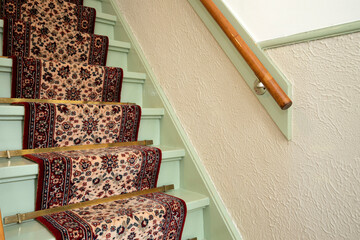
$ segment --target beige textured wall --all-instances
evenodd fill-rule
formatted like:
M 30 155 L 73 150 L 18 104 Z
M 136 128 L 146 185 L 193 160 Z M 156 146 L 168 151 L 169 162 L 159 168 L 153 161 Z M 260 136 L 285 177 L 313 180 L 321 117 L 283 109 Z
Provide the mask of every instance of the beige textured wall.
M 268 52 L 294 86 L 294 136 L 292 142 L 287 142 L 218 45 L 186 0 L 118 0 L 119 5 L 140 43 L 156 75 L 222 197 L 234 220 L 245 239 L 360 239 L 360 173 L 360 86 L 359 82 L 360 70 L 360 34 L 356 34 L 274 49 Z

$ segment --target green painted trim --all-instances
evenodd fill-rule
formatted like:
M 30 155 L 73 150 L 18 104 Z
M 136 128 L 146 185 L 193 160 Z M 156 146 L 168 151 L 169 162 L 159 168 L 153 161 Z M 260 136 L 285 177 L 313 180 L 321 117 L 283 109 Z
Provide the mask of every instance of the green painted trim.
M 153 84 L 158 94 L 161 99 L 165 109 L 172 121 L 185 147 L 187 154 L 189 155 L 201 177 L 210 195 L 210 197 L 215 206 L 211 206 L 216 208 L 220 214 L 222 219 L 226 226 L 229 233 L 233 239 L 241 240 L 242 237 L 239 231 L 235 225 L 225 206 L 220 197 L 213 183 L 202 162 L 190 140 L 187 135 L 170 103 L 160 85 L 149 63 L 148 62 L 142 49 L 138 43 L 136 38 L 132 32 L 130 27 L 125 19 L 120 12 L 119 8 L 115 0 L 109 0 L 119 20 L 130 40 L 133 48 L 138 55 L 149 77 L 149 79 Z
M 130 43 L 109 39 L 109 51 L 113 51 L 122 52 L 128 53 L 130 51 L 131 45 Z
M 23 175 L 25 176 L 10 178 L 4 179 L 0 179 L 0 184 L 10 183 L 15 182 L 25 181 L 37 179 L 37 175 L 33 175 L 27 176 Z
M 188 0 L 188 1 L 207 27 L 242 76 L 263 106 L 284 135 L 289 141 L 292 137 L 292 110 L 293 106 L 287 110 L 281 110 L 275 101 L 268 92 L 260 96 L 255 94 L 252 86 L 257 78 L 245 61 L 218 25 L 199 0 Z M 222 0 L 213 0 L 213 1 L 229 21 L 235 28 L 263 64 L 276 80 L 285 93 L 292 99 L 292 85 L 281 72 L 272 61 L 265 53 L 265 52 L 256 45 L 254 41 L 244 28 L 231 13 Z
M 113 26 L 115 26 L 116 22 L 116 16 L 110 15 L 111 14 L 100 13 L 96 13 L 96 23 L 101 23 Z
M 324 28 L 310 31 L 279 38 L 258 42 L 257 44 L 260 48 L 265 49 L 269 49 L 288 45 L 317 40 L 327 38 L 348 34 L 358 32 L 360 32 L 360 21 L 357 21 L 338 25 Z

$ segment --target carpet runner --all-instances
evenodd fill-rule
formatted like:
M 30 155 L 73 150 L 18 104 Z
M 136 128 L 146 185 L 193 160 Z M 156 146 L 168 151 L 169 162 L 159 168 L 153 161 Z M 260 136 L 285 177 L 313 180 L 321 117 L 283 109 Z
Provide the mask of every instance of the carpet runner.
M 108 37 L 93 34 L 96 13 L 94 9 L 81 6 L 83 0 L 3 0 L 0 6 L 0 17 L 4 18 L 3 37 L 3 54 L 13 58 L 12 97 L 17 98 L 119 102 L 122 88 L 123 72 L 121 68 L 105 67 L 109 42 Z M 144 146 L 132 146 L 90 150 L 74 151 L 25 155 L 30 160 L 39 164 L 39 177 L 37 183 L 36 209 L 39 210 L 152 188 L 156 187 L 161 161 L 161 152 L 159 148 Z M 163 193 L 155 193 L 44 216 L 36 219 L 50 230 L 57 240 L 104 239 L 180 239 L 186 216 L 186 205 L 183 200 Z M 133 141 L 137 140 L 142 109 L 138 105 L 126 104 L 55 104 L 35 103 L 15 103 L 25 107 L 23 148 L 27 149 Z
M 186 205 L 181 199 L 162 193 L 153 193 L 114 202 L 87 207 L 65 212 L 53 214 L 38 218 L 37 220 L 47 227 L 53 234 L 57 240 L 71 240 L 116 239 L 169 240 L 173 239 L 180 240 L 185 219 L 186 213 Z
M 45 0 L 47 1 L 39 0 L 3 0 L 0 9 L 0 17 L 4 17 L 11 18 L 15 20 L 21 20 L 38 24 L 39 25 L 49 25 L 66 28 L 70 30 L 83 32 L 86 33 L 94 33 L 94 29 L 96 16 L 96 10 L 93 8 L 86 7 L 61 0 Z
M 97 105 L 85 104 L 64 104 L 42 103 L 15 103 L 18 105 L 24 105 L 25 109 L 24 125 L 23 148 L 27 149 L 57 147 L 90 144 L 125 142 L 137 141 L 141 112 L 140 106 L 136 105 L 105 105 L 101 104 Z
M 12 98 L 45 99 L 87 101 L 120 102 L 120 98 L 123 78 L 123 70 L 120 68 L 84 64 L 80 63 L 76 64 L 70 64 L 66 62 L 53 61 L 43 60 L 35 58 L 19 57 L 13 57 L 12 93 Z
M 25 157 L 39 164 L 38 188 L 36 206 L 37 210 L 45 209 L 105 197 L 152 188 L 156 186 L 161 160 L 161 152 L 159 148 L 141 146 L 133 147 L 119 147 L 104 149 L 74 151 L 58 153 L 46 153 L 27 155 Z M 186 205 L 181 199 L 161 193 L 153 193 L 122 200 L 77 209 L 60 213 L 50 214 L 36 219 L 43 224 L 52 232 L 57 239 L 180 239 L 186 213 Z
M 3 36 L 4 40 L 3 45 L 3 54 L 6 56 L 18 56 L 40 58 L 47 60 L 55 60 L 70 63 L 84 63 L 105 66 L 106 63 L 109 41 L 108 37 L 98 35 L 72 31 L 64 28 L 49 26 L 42 26 L 34 23 L 4 18 L 4 31 Z
M 84 150 L 63 152 L 46 153 L 27 155 L 25 157 L 39 164 L 36 210 L 40 210 L 70 204 L 97 199 L 125 193 L 144 190 L 156 187 L 161 161 L 161 150 L 155 147 L 141 146 L 133 146 L 129 147 L 114 147 L 103 149 Z

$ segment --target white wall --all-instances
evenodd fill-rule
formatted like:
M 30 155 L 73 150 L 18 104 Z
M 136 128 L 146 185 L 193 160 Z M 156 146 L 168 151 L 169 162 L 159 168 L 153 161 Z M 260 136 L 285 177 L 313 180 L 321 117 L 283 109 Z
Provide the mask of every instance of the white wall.
M 233 14 L 252 36 L 256 42 L 277 38 L 326 27 L 360 20 L 360 0 L 270 0 L 222 0 Z

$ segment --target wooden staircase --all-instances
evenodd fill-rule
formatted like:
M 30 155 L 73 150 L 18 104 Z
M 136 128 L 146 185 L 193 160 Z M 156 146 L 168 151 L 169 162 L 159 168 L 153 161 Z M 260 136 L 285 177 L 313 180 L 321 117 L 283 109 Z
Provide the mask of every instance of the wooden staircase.
M 186 202 L 188 211 L 182 239 L 234 239 L 225 220 L 227 216 L 223 216 L 218 203 L 209 189 L 207 180 L 203 178 L 191 155 L 187 149 L 181 136 L 175 124 L 158 91 L 149 77 L 146 68 L 137 53 L 132 47 L 131 39 L 119 20 L 113 5 L 110 1 L 104 0 L 84 0 L 84 5 L 94 7 L 97 11 L 95 34 L 107 35 L 110 40 L 107 66 L 123 67 L 124 71 L 124 76 L 121 101 L 136 103 L 142 107 L 142 116 L 139 134 L 139 140 L 150 139 L 154 140 L 154 145 L 162 149 L 163 158 L 159 176 L 158 185 L 174 184 L 176 189 L 166 193 L 182 198 Z M 3 217 L 21 212 L 33 211 L 34 207 L 38 169 L 37 164 L 20 157 L 14 157 L 9 160 L 0 157 L 0 207 Z M 13 106 L 5 104 L 0 104 L 0 150 L 6 150 L 21 149 L 23 132 L 24 110 L 23 106 Z M 36 221 L 29 221 L 24 223 L 5 226 L 5 234 L 6 240 L 18 239 L 35 240 L 55 239 L 49 231 Z M 12 59 L 0 58 L 0 97 L 10 97 L 12 65 Z M 0 19 L 0 52 L 2 56 L 2 39 L 3 21 Z

